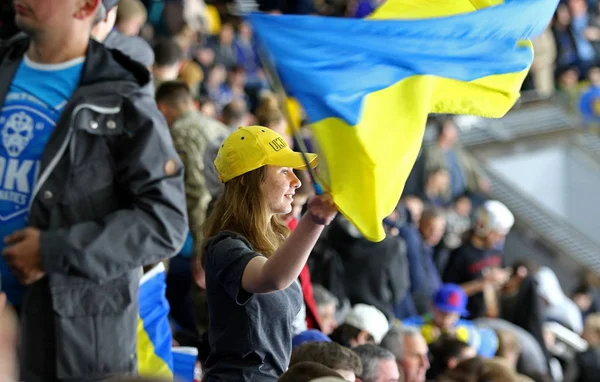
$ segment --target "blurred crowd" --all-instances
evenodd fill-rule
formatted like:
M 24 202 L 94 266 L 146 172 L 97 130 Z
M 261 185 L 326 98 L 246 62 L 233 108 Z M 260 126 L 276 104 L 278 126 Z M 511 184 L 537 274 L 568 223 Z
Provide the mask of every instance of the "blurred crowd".
M 486 198 L 491 186 L 475 160 L 459 146 L 457 128 L 452 118 L 442 116 L 429 120 L 436 130 L 436 141 L 423 150 L 408 181 L 405 193 L 394 212 L 384 222 L 388 237 L 377 243 L 367 241 L 350 222 L 340 215 L 322 236 L 299 280 L 306 303 L 296 320 L 290 368 L 280 381 L 306 381 L 321 377 L 341 377 L 348 381 L 378 382 L 547 381 L 597 381 L 600 374 L 600 291 L 594 275 L 585 275 L 575 291 L 564 291 L 553 271 L 524 259 L 508 265 L 504 259 L 504 242 L 516 219 L 503 203 Z M 264 11 L 363 17 L 381 1 L 287 1 L 222 3 L 198 0 L 163 1 L 121 0 L 117 8 L 95 27 L 93 36 L 107 44 L 115 44 L 151 70 L 154 81 L 153 93 L 186 169 L 186 188 L 191 232 L 201 237 L 200 228 L 222 186 L 211 164 L 224 138 L 240 126 L 258 124 L 275 130 L 294 146 L 291 123 L 302 128 L 306 123 L 302 109 L 292 95 L 285 97 L 272 91 L 250 25 L 235 13 L 260 6 Z M 546 97 L 555 93 L 577 108 L 583 89 L 600 85 L 600 1 L 570 0 L 561 2 L 551 26 L 534 42 L 535 56 L 528 86 Z M 167 278 L 167 294 L 175 345 L 197 347 L 201 366 L 210 352 L 206 335 L 208 324 L 204 275 L 198 259 L 199 246 L 190 239 L 180 254 L 170 261 Z M 292 213 L 285 220 L 292 230 L 313 191 L 306 173 L 298 173 L 304 184 L 295 194 Z M 303 129 L 301 138 L 310 146 L 310 133 Z M 135 37 L 120 45 L 119 36 Z M 9 34 L 6 22 L 1 30 Z

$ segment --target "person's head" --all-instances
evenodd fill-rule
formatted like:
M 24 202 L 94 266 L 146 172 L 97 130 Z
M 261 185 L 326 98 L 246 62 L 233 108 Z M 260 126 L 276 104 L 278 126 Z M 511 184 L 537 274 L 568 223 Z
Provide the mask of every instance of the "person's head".
M 571 14 L 569 9 L 567 5 L 563 3 L 562 3 L 558 5 L 555 15 L 555 25 L 561 27 L 566 27 L 570 25 L 571 19 Z
M 156 102 L 159 109 L 165 118 L 170 127 L 185 112 L 195 109 L 193 98 L 188 87 L 185 83 L 178 81 L 169 81 L 161 84 L 155 94 Z
M 385 315 L 379 310 L 373 306 L 362 304 L 357 304 L 352 307 L 352 309 L 345 318 L 344 323 L 348 324 L 368 333 L 373 337 L 375 344 L 379 344 L 385 334 L 389 329 L 389 323 Z M 356 345 L 361 345 L 364 343 L 360 343 Z
M 421 219 L 424 207 L 423 201 L 419 197 L 412 195 L 408 195 L 403 197 L 401 201 L 405 205 L 411 216 L 412 221 L 414 225 L 418 227 Z
M 117 12 L 115 27 L 121 33 L 127 36 L 138 36 L 148 17 L 146 8 L 141 2 L 140 0 L 121 0 Z
M 467 309 L 466 309 L 468 298 L 466 294 L 459 285 L 451 284 L 445 284 L 434 294 L 433 301 L 433 316 L 432 321 L 435 326 L 446 331 L 454 327 L 462 315 L 467 315 Z
M 576 88 L 578 86 L 579 74 L 579 70 L 575 67 L 570 67 L 559 71 L 558 76 L 558 88 L 561 90 L 567 90 Z
M 380 346 L 372 344 L 365 344 L 354 348 L 353 351 L 359 356 L 363 370 L 359 377 L 361 382 L 398 382 L 400 379 L 399 370 L 395 360 L 395 355 L 388 350 Z
M 224 190 L 216 202 L 211 213 L 207 218 L 205 224 L 205 238 L 211 238 L 219 232 L 227 230 L 236 232 L 246 237 L 255 250 L 267 256 L 271 256 L 289 233 L 289 229 L 283 224 L 279 215 L 291 212 L 293 196 L 300 183 L 292 169 L 305 169 L 305 164 L 302 154 L 294 152 L 279 135 L 265 127 L 259 126 L 241 127 L 230 135 L 222 144 L 215 160 L 215 166 L 221 180 L 224 184 Z M 309 162 L 313 167 L 317 163 L 315 154 L 307 154 Z
M 153 75 L 157 81 L 161 82 L 174 80 L 178 78 L 182 63 L 183 57 L 183 53 L 181 49 L 173 39 L 162 38 L 157 40 L 154 46 L 155 62 L 152 69 Z
M 457 142 L 458 138 L 458 129 L 453 119 L 449 117 L 444 117 L 436 123 L 437 131 L 437 139 L 439 144 L 445 147 L 451 147 Z
M 226 69 L 224 65 L 220 64 L 215 64 L 209 71 L 207 81 L 207 85 L 210 87 L 219 87 L 225 82 L 227 75 Z
M 454 209 L 457 214 L 461 216 L 468 217 L 470 216 L 472 209 L 472 204 L 471 199 L 467 196 L 469 195 L 460 195 L 455 199 L 454 204 Z
M 242 21 L 238 26 L 239 33 L 239 37 L 242 39 L 247 40 L 251 40 L 253 35 L 253 33 L 252 29 L 250 25 L 247 21 Z
M 241 88 L 243 89 L 246 83 L 247 77 L 246 72 L 244 68 L 240 66 L 235 66 L 237 67 L 232 68 L 228 74 L 227 79 L 229 85 L 233 88 Z
M 474 234 L 482 243 L 485 248 L 492 249 L 504 243 L 506 236 L 514 225 L 515 219 L 510 210 L 502 203 L 498 201 L 492 200 L 486 202 L 478 208 L 475 214 L 475 223 Z
M 592 347 L 600 347 L 600 313 L 594 313 L 587 316 L 582 336 L 589 344 Z
M 508 364 L 514 368 L 516 367 L 518 359 L 520 355 L 521 351 L 521 347 L 519 341 L 517 337 L 512 331 L 504 330 L 495 330 L 498 338 L 498 348 L 495 356 L 505 359 Z
M 450 175 L 448 171 L 445 167 L 437 167 L 428 172 L 426 178 L 426 182 L 425 184 L 426 192 L 433 194 L 433 196 L 437 196 L 441 195 L 446 192 L 450 185 Z
M 337 322 L 335 316 L 338 300 L 333 294 L 321 285 L 315 284 L 313 287 L 314 298 L 316 303 L 320 322 L 323 333 L 327 335 L 331 334 L 337 326 Z
M 223 23 L 220 30 L 219 35 L 219 43 L 226 46 L 231 44 L 233 41 L 235 34 L 234 28 L 233 27 L 231 23 Z
M 259 124 L 269 127 L 284 137 L 289 144 L 292 144 L 292 138 L 288 130 L 288 125 L 280 108 L 279 102 L 273 93 L 268 92 L 263 94 L 261 97 L 259 105 L 256 111 L 256 115 Z
M 244 125 L 247 119 L 248 115 L 248 109 L 245 101 L 240 99 L 234 99 L 228 104 L 223 108 L 221 115 L 222 122 L 226 125 L 233 129 L 238 127 Z
M 78 38 L 87 44 L 93 25 L 105 18 L 106 10 L 101 0 L 16 0 L 14 4 L 15 14 L 15 20 L 17 27 L 28 35 L 33 43 L 40 43 L 46 40 L 46 36 L 51 34 L 71 38 Z
M 332 342 L 332 340 L 326 335 L 320 331 L 315 329 L 308 329 L 296 335 L 292 338 L 292 350 L 306 343 L 315 342 Z
M 340 374 L 328 367 L 316 362 L 300 362 L 290 367 L 284 374 L 279 377 L 279 382 L 310 382 L 317 378 L 326 377 L 332 377 L 343 378 Z
M 290 367 L 301 362 L 314 362 L 319 363 L 335 371 L 348 381 L 355 381 L 356 377 L 362 373 L 362 366 L 358 355 L 351 350 L 336 343 L 332 342 L 313 342 L 306 343 L 293 350 L 290 361 Z
M 196 58 L 201 65 L 205 68 L 211 67 L 214 64 L 215 54 L 214 50 L 211 47 L 207 46 L 202 46 L 197 49 L 196 56 Z
M 432 343 L 429 347 L 432 359 L 432 369 L 436 371 L 436 373 L 441 374 L 449 370 L 455 369 L 460 362 L 476 357 L 476 350 L 466 343 L 454 337 L 447 335 L 442 335 L 436 342 Z
M 215 119 L 217 115 L 217 110 L 216 105 L 214 101 L 208 97 L 204 96 L 199 96 L 197 100 L 198 110 L 204 115 L 211 118 Z
M 103 42 L 114 27 L 117 15 L 118 3 L 120 2 L 117 0 L 103 0 L 96 14 L 95 21 L 91 33 L 92 37 L 98 41 Z
M 596 87 L 600 86 L 600 67 L 593 67 L 589 69 L 588 73 L 588 77 L 589 81 L 592 86 Z
M 426 377 L 426 373 L 430 366 L 428 356 L 428 347 L 424 338 L 418 329 L 411 327 L 393 327 L 385 336 L 381 342 L 381 346 L 389 350 L 394 354 L 398 366 L 402 372 L 405 382 L 424 382 Z
M 345 347 L 352 348 L 358 346 L 362 344 L 371 343 L 375 343 L 373 336 L 366 331 L 345 323 L 340 324 L 342 325 L 337 326 L 330 336 L 333 341 Z
M 182 24 L 174 35 L 174 39 L 186 55 L 191 53 L 191 49 L 194 43 L 196 43 L 198 38 L 197 31 L 195 30 L 186 23 Z
M 445 212 L 440 208 L 432 206 L 425 209 L 421 217 L 419 227 L 424 243 L 432 247 L 437 245 L 443 237 L 446 226 L 446 221 Z

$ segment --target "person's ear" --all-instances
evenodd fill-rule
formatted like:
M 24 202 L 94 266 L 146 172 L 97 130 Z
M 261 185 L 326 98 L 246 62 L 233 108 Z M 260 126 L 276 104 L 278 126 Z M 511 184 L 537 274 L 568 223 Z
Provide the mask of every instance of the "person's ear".
M 448 370 L 452 370 L 455 369 L 458 364 L 458 359 L 454 357 L 452 357 L 448 360 L 447 365 Z
M 87 18 L 95 16 L 98 9 L 100 5 L 100 0 L 80 0 L 74 14 L 74 17 L 80 20 L 83 20 Z

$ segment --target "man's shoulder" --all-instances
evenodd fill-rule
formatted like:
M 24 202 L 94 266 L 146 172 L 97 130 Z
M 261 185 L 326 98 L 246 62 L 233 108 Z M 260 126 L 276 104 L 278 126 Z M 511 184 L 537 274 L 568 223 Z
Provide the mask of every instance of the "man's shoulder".
M 228 134 L 227 128 L 220 122 L 211 118 L 207 117 L 196 111 L 186 113 L 173 124 L 173 135 L 185 136 L 185 137 L 201 139 L 212 141 L 218 138 L 219 136 Z
M 145 40 L 138 36 L 127 36 L 122 34 L 113 29 L 104 41 L 104 45 L 108 48 L 117 50 L 146 67 L 150 67 L 154 62 L 154 53 L 150 45 Z

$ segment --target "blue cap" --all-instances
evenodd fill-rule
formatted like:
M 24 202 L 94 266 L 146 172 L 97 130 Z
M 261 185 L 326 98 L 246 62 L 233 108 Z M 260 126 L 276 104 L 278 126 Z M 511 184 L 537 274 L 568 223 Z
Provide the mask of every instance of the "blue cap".
M 292 348 L 294 349 L 299 346 L 305 343 L 310 342 L 330 342 L 332 341 L 328 336 L 317 330 L 313 329 L 308 330 L 304 331 L 293 337 L 292 342 Z
M 448 313 L 457 313 L 464 317 L 468 316 L 468 312 L 466 308 L 468 300 L 467 296 L 463 289 L 459 285 L 453 284 L 445 284 L 434 294 L 433 303 L 434 307 L 441 311 Z

